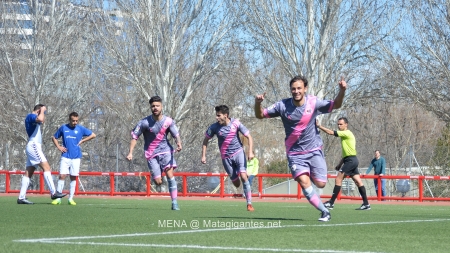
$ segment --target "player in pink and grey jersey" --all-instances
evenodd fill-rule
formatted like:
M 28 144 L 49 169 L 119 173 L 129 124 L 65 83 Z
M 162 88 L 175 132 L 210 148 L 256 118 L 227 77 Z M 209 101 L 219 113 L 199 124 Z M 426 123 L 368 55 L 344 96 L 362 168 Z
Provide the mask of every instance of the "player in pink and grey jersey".
M 329 212 L 322 202 L 312 186 L 311 179 L 318 188 L 324 188 L 327 181 L 327 169 L 326 164 L 322 150 L 322 140 L 316 127 L 316 117 L 321 114 L 330 112 L 341 107 L 347 85 L 343 79 L 339 83 L 340 90 L 334 101 L 320 100 L 313 96 L 306 96 L 308 82 L 306 78 L 302 76 L 297 76 L 290 80 L 290 86 L 292 98 L 284 99 L 265 109 L 260 105 L 264 99 L 265 93 L 261 95 L 257 95 L 255 99 L 255 116 L 260 119 L 274 117 L 281 117 L 285 130 L 286 137 L 285 139 L 286 153 L 290 170 L 293 177 L 302 187 L 303 193 L 310 203 L 316 208 L 322 212 L 319 221 L 328 221 L 332 218 Z
M 229 108 L 225 105 L 221 105 L 216 107 L 215 106 L 217 122 L 211 125 L 206 132 L 202 148 L 202 158 L 201 163 L 206 164 L 206 151 L 209 140 L 217 134 L 219 149 L 221 154 L 222 162 L 227 173 L 235 186 L 236 187 L 240 187 L 240 181 L 242 181 L 245 196 L 247 200 L 247 211 L 254 211 L 251 201 L 251 187 L 247 175 L 246 169 L 247 165 L 242 143 L 239 138 L 239 131 L 249 140 L 249 152 L 248 159 L 250 160 L 254 158 L 253 149 L 253 141 L 248 129 L 237 119 L 229 118 Z
M 145 155 L 152 178 L 157 185 L 162 185 L 162 180 L 161 175 L 164 170 L 168 178 L 169 191 L 172 199 L 172 210 L 180 210 L 177 201 L 177 184 L 172 172 L 177 166 L 173 156 L 174 150 L 167 139 L 167 134 L 170 133 L 175 140 L 177 145 L 176 151 L 181 151 L 182 147 L 180 136 L 174 121 L 169 117 L 162 115 L 162 99 L 158 96 L 154 96 L 149 100 L 150 106 L 151 104 L 152 115 L 140 120 L 131 133 L 132 137 L 129 153 L 127 157 L 128 160 L 132 160 L 133 156 L 132 154 L 135 146 L 140 135 L 144 134 L 144 147 Z

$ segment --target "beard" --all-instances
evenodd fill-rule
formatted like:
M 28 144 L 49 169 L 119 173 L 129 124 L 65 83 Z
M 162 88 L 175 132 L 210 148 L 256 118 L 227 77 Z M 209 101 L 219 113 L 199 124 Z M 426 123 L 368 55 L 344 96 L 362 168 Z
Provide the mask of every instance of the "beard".
M 296 96 L 292 96 L 293 100 L 297 102 L 300 102 L 304 97 L 305 96 L 300 96 L 297 100 Z
M 161 111 L 157 112 L 159 111 L 153 112 L 155 111 L 152 111 L 152 115 L 155 116 L 160 116 L 161 115 Z

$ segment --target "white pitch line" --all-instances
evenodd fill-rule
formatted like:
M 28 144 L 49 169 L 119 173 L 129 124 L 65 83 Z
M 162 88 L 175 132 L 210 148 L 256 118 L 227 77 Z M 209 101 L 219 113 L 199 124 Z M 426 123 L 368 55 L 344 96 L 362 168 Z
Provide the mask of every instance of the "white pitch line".
M 177 245 L 155 244 L 139 244 L 117 243 L 107 243 L 85 242 L 75 242 L 53 241 L 45 241 L 45 243 L 60 244 L 83 245 L 91 245 L 116 246 L 139 247 L 147 247 L 170 248 L 179 248 L 202 249 L 230 250 L 253 251 L 262 251 L 285 252 L 297 252 L 332 253 L 379 253 L 381 252 L 361 251 L 350 251 L 328 250 L 322 250 L 300 249 L 287 249 L 265 248 L 254 248 L 232 247 L 211 246 L 193 245 Z
M 280 228 L 303 227 L 321 227 L 344 226 L 371 225 L 386 224 L 409 223 L 427 222 L 450 221 L 450 219 L 428 219 L 426 220 L 416 220 L 394 221 L 365 222 L 357 223 L 326 224 L 308 225 L 288 225 L 272 227 L 255 227 L 233 228 L 224 228 L 202 229 L 196 229 L 176 231 L 163 232 L 143 233 L 125 234 L 113 235 L 91 236 L 68 237 L 52 238 L 26 239 L 12 240 L 15 242 L 40 242 L 45 243 L 50 242 L 70 240 L 100 239 L 105 238 L 133 237 L 140 236 L 166 235 L 177 234 L 197 233 L 206 232 L 211 232 L 237 230 L 262 229 L 275 229 Z

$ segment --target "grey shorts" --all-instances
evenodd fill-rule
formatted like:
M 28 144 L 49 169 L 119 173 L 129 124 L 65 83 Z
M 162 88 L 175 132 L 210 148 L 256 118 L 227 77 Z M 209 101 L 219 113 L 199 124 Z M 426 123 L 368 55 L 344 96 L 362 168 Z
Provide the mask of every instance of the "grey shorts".
M 147 160 L 149 171 L 150 169 L 151 177 L 154 179 L 160 178 L 163 171 L 167 171 L 166 170 L 171 168 L 175 169 L 177 167 L 176 162 L 171 152 L 167 152 L 169 153 L 163 153 L 153 157 L 148 160 Z
M 288 163 L 292 176 L 294 179 L 303 174 L 308 174 L 313 181 L 322 182 L 327 182 L 327 167 L 325 159 L 322 150 L 317 150 L 310 153 L 303 154 L 287 155 Z
M 247 165 L 245 154 L 243 150 L 234 155 L 234 156 L 228 158 L 222 159 L 223 167 L 224 165 L 225 170 L 229 176 L 232 181 L 235 181 L 239 179 L 239 174 L 242 173 L 246 173 L 246 169 Z

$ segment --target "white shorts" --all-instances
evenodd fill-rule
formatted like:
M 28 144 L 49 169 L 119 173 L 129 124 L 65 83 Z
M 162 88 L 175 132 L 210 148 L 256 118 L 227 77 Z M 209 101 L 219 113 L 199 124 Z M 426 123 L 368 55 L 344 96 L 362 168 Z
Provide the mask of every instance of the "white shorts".
M 27 157 L 26 164 L 27 167 L 31 166 L 38 167 L 38 165 L 44 162 L 48 162 L 42 151 L 42 147 L 41 144 L 34 142 L 28 142 L 26 148 L 26 153 Z
M 72 176 L 78 176 L 79 174 L 79 172 L 81 160 L 80 158 L 75 159 L 71 159 L 63 157 L 61 157 L 60 164 L 60 174 L 66 175 L 70 174 Z

